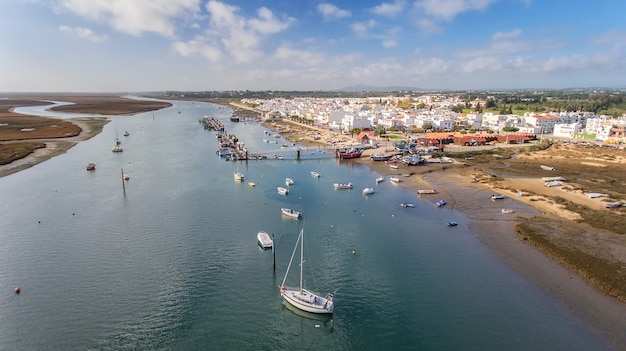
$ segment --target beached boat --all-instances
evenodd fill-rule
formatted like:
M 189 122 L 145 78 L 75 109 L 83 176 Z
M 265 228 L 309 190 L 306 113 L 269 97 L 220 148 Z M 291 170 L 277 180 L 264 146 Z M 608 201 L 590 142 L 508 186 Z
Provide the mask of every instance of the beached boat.
M 434 189 L 420 189 L 416 191 L 418 192 L 416 193 L 421 194 L 437 194 L 437 191 Z
M 289 190 L 287 188 L 281 187 L 277 187 L 277 192 L 282 195 L 287 195 L 289 194 Z
M 415 208 L 415 204 L 413 203 L 402 203 L 399 205 L 403 208 Z
M 605 208 L 618 208 L 626 205 L 620 201 L 615 201 L 613 202 L 609 202 L 605 203 Z
M 401 182 L 401 179 L 397 177 L 390 177 L 390 182 L 394 183 L 398 183 Z
M 554 187 L 561 186 L 565 183 L 563 181 L 555 180 L 554 181 L 550 181 L 545 183 L 545 186 L 548 187 Z
M 441 207 L 447 204 L 448 203 L 444 200 L 440 200 L 435 203 L 437 207 Z
M 377 184 L 383 182 L 384 180 L 384 176 L 379 176 L 381 177 L 376 178 L 376 180 L 375 180 Z
M 312 291 L 305 288 L 303 283 L 304 281 L 303 275 L 304 275 L 304 238 L 303 230 L 302 228 L 297 240 L 282 283 L 280 287 L 280 293 L 284 300 L 291 305 L 303 311 L 319 314 L 331 314 L 334 310 L 334 303 L 333 301 L 334 295 L 333 291 L 329 293 L 324 297 Z M 285 285 L 293 259 L 298 248 L 298 243 L 300 247 L 300 272 L 299 287 L 288 287 Z
M 266 232 L 262 231 L 258 232 L 257 237 L 258 243 L 261 248 L 266 249 L 272 248 L 273 244 L 273 240 L 271 238 Z
M 394 163 L 395 164 L 389 164 L 389 167 L 393 169 L 398 169 L 400 168 L 399 165 Z
M 501 212 L 506 214 L 513 213 L 514 213 L 514 210 L 512 209 L 502 209 Z
M 504 199 L 505 197 L 504 195 L 500 194 L 493 194 L 491 197 L 492 200 L 497 200 Z
M 333 185 L 335 189 L 352 189 L 353 185 L 350 181 L 349 183 L 334 183 Z
M 89 171 L 95 170 L 96 166 L 95 162 L 89 162 L 87 166 L 86 165 L 86 170 Z
M 239 181 L 243 181 L 245 178 L 244 174 L 243 174 L 239 172 L 235 172 L 234 175 L 234 180 Z
M 290 186 L 294 184 L 294 183 L 293 179 L 289 178 L 285 178 L 285 184 L 286 186 Z
M 351 148 L 353 149 L 345 150 L 337 150 L 337 156 L 341 159 L 347 159 L 360 158 L 362 154 L 363 150 L 361 149 Z
M 310 173 L 312 177 L 314 177 L 318 178 L 322 175 L 321 174 L 315 171 L 311 171 Z
M 292 210 L 294 209 L 285 208 L 281 208 L 281 213 L 286 216 L 294 218 L 301 219 L 302 217 L 302 213 L 298 211 Z
M 458 224 L 457 222 L 451 221 L 446 224 L 449 226 L 457 226 Z
M 364 188 L 362 192 L 364 196 L 365 195 L 370 195 L 375 193 L 375 189 L 371 187 L 367 187 L 365 188 Z
M 376 161 L 385 161 L 389 160 L 394 156 L 391 154 L 386 154 L 376 153 L 371 155 L 370 156 L 371 160 Z
M 555 168 L 550 166 L 542 165 L 540 165 L 540 169 L 541 167 L 542 169 L 551 171 L 555 170 Z

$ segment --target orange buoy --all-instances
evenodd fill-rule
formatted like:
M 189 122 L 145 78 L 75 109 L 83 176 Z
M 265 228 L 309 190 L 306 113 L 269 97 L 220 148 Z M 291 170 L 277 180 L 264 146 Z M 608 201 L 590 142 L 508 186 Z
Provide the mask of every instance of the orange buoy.
M 16 286 L 14 290 L 16 294 L 20 294 L 21 290 L 19 286 L 17 288 Z

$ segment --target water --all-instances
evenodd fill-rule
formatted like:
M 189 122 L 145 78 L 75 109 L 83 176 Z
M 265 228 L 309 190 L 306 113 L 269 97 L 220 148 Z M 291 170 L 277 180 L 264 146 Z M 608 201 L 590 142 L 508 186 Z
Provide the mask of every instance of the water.
M 223 120 L 229 132 L 238 135 L 252 151 L 278 151 L 279 144 L 263 144 L 264 128 L 253 122 L 229 122 L 230 110 L 203 103 L 175 102 L 172 108 L 130 117 L 114 117 L 100 135 L 73 148 L 67 153 L 21 172 L 0 179 L 0 241 L 0 349 L 43 350 L 224 350 L 237 349 L 360 350 L 445 349 L 570 350 L 611 349 L 597 335 L 553 300 L 505 266 L 468 231 L 466 219 L 458 212 L 439 208 L 388 182 L 379 184 L 375 195 L 363 197 L 360 189 L 374 185 L 375 174 L 369 168 L 337 160 L 314 150 L 302 154 L 306 160 L 297 161 L 292 151 L 282 160 L 228 162 L 217 158 L 214 132 L 205 131 L 197 121 L 208 114 Z M 296 313 L 282 304 L 278 289 L 300 228 L 305 227 L 307 286 L 321 293 L 337 290 L 334 316 L 314 320 Z M 272 252 L 259 249 L 255 235 L 260 229 L 276 236 L 276 273 L 272 267 Z M 304 211 L 304 220 L 285 219 L 279 214 L 282 206 Z M 120 134 L 127 129 L 131 136 L 122 137 L 123 154 L 110 152 L 116 131 Z M 289 196 L 278 195 L 275 187 L 284 185 L 285 176 L 295 179 Z M 354 182 L 354 190 L 333 190 L 333 182 Z M 233 181 L 235 170 L 246 174 L 246 182 Z M 131 176 L 123 192 L 120 169 Z M 84 171 L 89 160 L 97 163 L 96 172 Z M 416 202 L 416 208 L 400 208 L 399 202 Z M 453 219 L 460 225 L 450 229 L 444 224 Z M 312 169 L 321 173 L 321 178 L 310 177 Z M 13 293 L 14 286 L 23 288 L 20 296 Z M 253 189 L 247 186 L 248 180 L 257 183 Z

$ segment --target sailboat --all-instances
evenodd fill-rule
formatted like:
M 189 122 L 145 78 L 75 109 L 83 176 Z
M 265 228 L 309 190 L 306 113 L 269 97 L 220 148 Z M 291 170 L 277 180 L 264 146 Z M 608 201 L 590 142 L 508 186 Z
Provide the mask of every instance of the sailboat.
M 115 145 L 112 147 L 112 151 L 115 152 L 121 152 L 123 151 L 123 147 L 121 145 L 121 140 L 120 140 L 116 128 L 115 139 Z
M 332 314 L 334 309 L 334 304 L 333 300 L 334 296 L 333 292 L 329 293 L 324 297 L 304 288 L 303 283 L 303 273 L 304 257 L 303 253 L 304 239 L 304 231 L 302 228 L 297 240 L 284 278 L 280 288 L 280 292 L 283 299 L 291 305 L 303 311 L 319 314 Z M 300 279 L 298 288 L 287 287 L 285 284 L 291 265 L 298 247 L 298 243 L 300 243 Z

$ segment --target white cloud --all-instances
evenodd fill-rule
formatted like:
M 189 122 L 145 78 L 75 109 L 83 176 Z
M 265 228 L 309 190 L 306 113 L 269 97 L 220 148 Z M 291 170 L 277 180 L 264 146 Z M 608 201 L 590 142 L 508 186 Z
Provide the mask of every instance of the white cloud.
M 58 28 L 60 32 L 69 34 L 69 35 L 90 41 L 96 43 L 107 41 L 108 37 L 105 35 L 98 35 L 88 28 L 77 27 L 73 27 L 62 25 Z
M 295 22 L 295 18 L 287 17 L 279 18 L 270 10 L 264 7 L 257 9 L 255 17 L 246 17 L 240 13 L 240 8 L 220 1 L 210 0 L 205 4 L 208 15 L 205 23 L 199 24 L 206 27 L 204 34 L 186 42 L 180 41 L 173 44 L 172 48 L 182 56 L 201 56 L 214 63 L 224 59 L 226 54 L 234 59 L 232 63 L 247 63 L 260 60 L 264 55 L 261 49 L 264 39 L 269 35 L 284 31 Z
M 404 0 L 397 0 L 392 3 L 382 3 L 374 8 L 370 9 L 371 12 L 378 15 L 389 17 L 394 17 L 404 11 L 408 3 Z
M 280 46 L 273 55 L 275 59 L 276 59 L 284 63 L 284 64 L 300 66 L 306 66 L 308 67 L 318 65 L 324 65 L 326 61 L 322 54 L 317 52 L 301 50 L 294 49 L 288 46 Z
M 152 32 L 167 37 L 174 37 L 176 30 L 174 20 L 192 16 L 199 11 L 199 0 L 80 0 L 59 0 L 59 6 L 81 17 L 109 25 L 120 32 L 138 36 L 146 32 Z
M 397 47 L 398 43 L 396 40 L 383 40 L 382 42 L 382 46 L 386 48 L 392 48 Z
M 439 20 L 450 21 L 460 14 L 471 11 L 484 10 L 491 4 L 496 2 L 498 0 L 416 0 L 414 5 L 420 12 L 429 17 Z
M 521 29 L 517 28 L 507 32 L 497 32 L 492 35 L 492 40 L 494 41 L 507 40 L 514 39 L 520 36 L 522 32 Z
M 335 20 L 346 17 L 349 17 L 351 14 L 351 12 L 346 10 L 341 9 L 334 5 L 329 3 L 321 3 L 317 5 L 317 10 L 323 17 L 325 21 Z
M 356 22 L 351 25 L 351 28 L 355 34 L 359 37 L 367 37 L 368 35 L 369 30 L 373 28 L 377 25 L 376 21 L 372 20 L 367 20 L 369 21 L 360 22 Z

